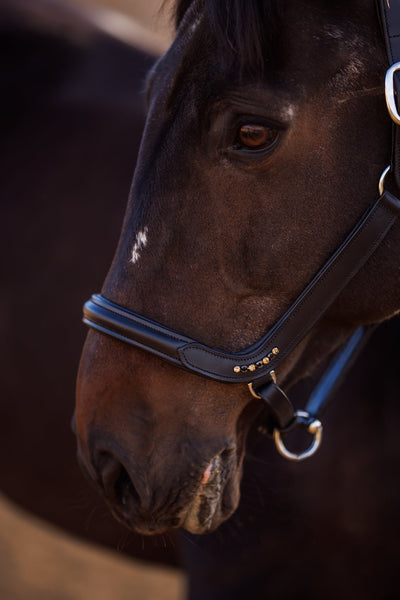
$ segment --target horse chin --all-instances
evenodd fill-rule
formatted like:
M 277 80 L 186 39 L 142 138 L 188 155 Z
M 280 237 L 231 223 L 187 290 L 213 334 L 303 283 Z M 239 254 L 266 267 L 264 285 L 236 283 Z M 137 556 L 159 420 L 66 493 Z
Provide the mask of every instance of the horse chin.
M 181 522 L 181 527 L 191 533 L 196 534 L 205 534 L 210 533 L 216 529 L 219 525 L 230 517 L 237 508 L 239 501 L 239 495 L 240 475 L 237 469 L 230 461 L 228 464 L 222 455 L 218 455 L 212 459 L 203 475 L 203 479 Z
M 162 534 L 171 529 L 182 528 L 193 534 L 207 534 L 213 531 L 233 514 L 239 504 L 242 453 L 238 459 L 237 447 L 233 446 L 226 449 L 214 457 L 202 473 L 200 481 L 190 495 L 182 494 L 180 502 L 174 505 L 165 506 L 163 510 L 156 514 L 141 510 L 136 506 L 133 498 L 129 493 L 129 487 L 120 502 L 116 502 L 113 495 L 110 499 L 105 495 L 105 500 L 114 518 L 124 526 L 134 533 L 149 536 Z M 89 472 L 81 460 L 84 474 L 89 477 Z M 98 484 L 91 480 L 95 487 L 102 491 Z

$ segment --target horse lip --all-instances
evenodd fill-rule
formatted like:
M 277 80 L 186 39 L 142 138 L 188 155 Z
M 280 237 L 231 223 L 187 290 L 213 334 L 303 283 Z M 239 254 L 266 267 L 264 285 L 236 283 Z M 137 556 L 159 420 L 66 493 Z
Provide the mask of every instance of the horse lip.
M 180 526 L 192 533 L 199 534 L 208 533 L 215 529 L 224 518 L 221 512 L 221 505 L 225 488 L 230 472 L 225 453 L 220 453 L 211 460 L 203 473 L 202 479 L 194 497 L 182 518 Z
M 211 485 L 217 474 L 217 466 L 218 468 L 220 462 L 219 457 L 220 456 L 215 456 L 209 463 L 203 474 L 200 486 L 203 487 L 207 485 Z

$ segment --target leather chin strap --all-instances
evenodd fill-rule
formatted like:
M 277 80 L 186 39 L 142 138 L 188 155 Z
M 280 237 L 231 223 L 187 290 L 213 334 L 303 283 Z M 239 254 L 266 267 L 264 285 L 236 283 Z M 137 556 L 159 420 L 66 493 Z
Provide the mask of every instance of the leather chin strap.
M 304 411 L 296 411 L 287 396 L 277 384 L 274 371 L 321 318 L 343 289 L 371 256 L 393 226 L 400 212 L 400 201 L 389 192 L 383 189 L 383 178 L 380 183 L 380 196 L 364 214 L 344 241 L 277 323 L 256 343 L 238 353 L 228 353 L 212 348 L 131 311 L 96 294 L 85 304 L 83 321 L 92 328 L 158 356 L 178 367 L 220 382 L 229 383 L 247 383 L 253 396 L 264 401 L 267 411 L 264 430 L 273 435 L 279 452 L 289 459 L 298 461 L 312 455 L 319 446 L 322 435 L 322 426 L 318 418 L 326 407 L 334 392 L 371 332 L 372 327 L 358 328 L 342 349 L 337 353 L 312 394 Z M 395 123 L 400 124 L 395 99 L 400 56 L 400 5 L 389 8 L 387 0 L 379 0 L 379 12 L 387 46 L 390 66 L 386 80 L 386 93 L 389 111 Z M 284 446 L 281 436 L 298 426 L 305 428 L 314 438 L 312 444 L 305 452 L 294 454 Z M 397 167 L 398 144 L 394 143 L 393 161 Z

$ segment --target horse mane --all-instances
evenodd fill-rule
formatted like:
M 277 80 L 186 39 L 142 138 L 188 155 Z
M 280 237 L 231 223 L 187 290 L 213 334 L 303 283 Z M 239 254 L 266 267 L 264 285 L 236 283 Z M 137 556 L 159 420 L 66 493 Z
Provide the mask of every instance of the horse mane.
M 232 62 L 238 64 L 241 70 L 259 71 L 263 69 L 266 59 L 271 56 L 274 40 L 279 29 L 280 11 L 282 3 L 276 0 L 200 0 L 199 6 L 207 19 L 214 36 Z M 175 25 L 179 25 L 188 9 L 197 0 L 177 0 L 175 6 Z

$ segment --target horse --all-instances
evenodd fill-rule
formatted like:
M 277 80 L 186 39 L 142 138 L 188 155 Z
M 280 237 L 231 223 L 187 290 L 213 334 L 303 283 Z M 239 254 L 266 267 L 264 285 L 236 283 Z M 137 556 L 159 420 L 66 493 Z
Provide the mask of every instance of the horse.
M 150 72 L 147 82 L 148 116 L 118 248 L 102 289 L 85 307 L 85 320 L 91 327 L 81 356 L 74 423 L 81 467 L 105 499 L 115 517 L 133 531 L 151 535 L 173 527 L 189 531 L 190 598 L 235 599 L 248 595 L 277 593 L 283 598 L 353 597 L 352 583 L 363 598 L 389 597 L 395 593 L 395 567 L 388 551 L 380 563 L 382 543 L 373 547 L 364 543 L 377 509 L 360 519 L 352 497 L 345 507 L 337 488 L 353 479 L 364 459 L 363 450 L 338 457 L 339 440 L 308 464 L 276 465 L 266 453 L 263 430 L 271 430 L 277 440 L 293 421 L 320 440 L 321 423 L 309 413 L 293 413 L 284 391 L 298 386 L 362 328 L 394 318 L 400 307 L 397 253 L 399 249 L 398 200 L 385 189 L 396 185 L 384 168 L 391 162 L 392 124 L 384 99 L 387 56 L 373 1 L 327 3 L 317 0 L 298 3 L 182 0 L 176 3 L 176 37 L 170 48 Z M 339 418 L 343 447 L 353 447 L 354 420 L 347 402 L 348 419 Z M 249 494 L 251 475 L 257 472 L 256 498 Z M 369 433 L 375 432 L 376 407 L 371 411 Z M 364 236 L 375 221 L 380 222 L 372 238 Z M 384 223 L 376 215 L 384 203 Z M 228 534 L 231 523 L 240 523 L 235 532 Z M 326 561 L 317 552 L 323 543 Z M 315 492 L 317 474 L 321 491 Z
M 103 14 L 95 11 L 86 13 L 64 3 L 39 0 L 5 0 L 0 4 L 1 68 L 3 86 L 1 122 L 2 254 L 7 258 L 2 264 L 1 320 L 2 412 L 0 427 L 3 457 L 0 468 L 2 491 L 18 504 L 74 534 L 115 548 L 121 544 L 127 553 L 162 562 L 177 563 L 173 548 L 162 539 L 144 542 L 140 536 L 129 536 L 107 515 L 92 489 L 84 490 L 84 481 L 75 460 L 74 441 L 69 424 L 73 403 L 76 371 L 84 336 L 79 320 L 81 298 L 101 281 L 119 234 L 125 202 L 144 124 L 143 82 L 146 73 L 159 54 L 157 42 L 148 34 L 146 44 L 135 26 L 129 42 L 130 21 L 126 20 L 124 40 L 107 32 L 99 26 Z M 59 353 L 54 351 L 62 338 Z

